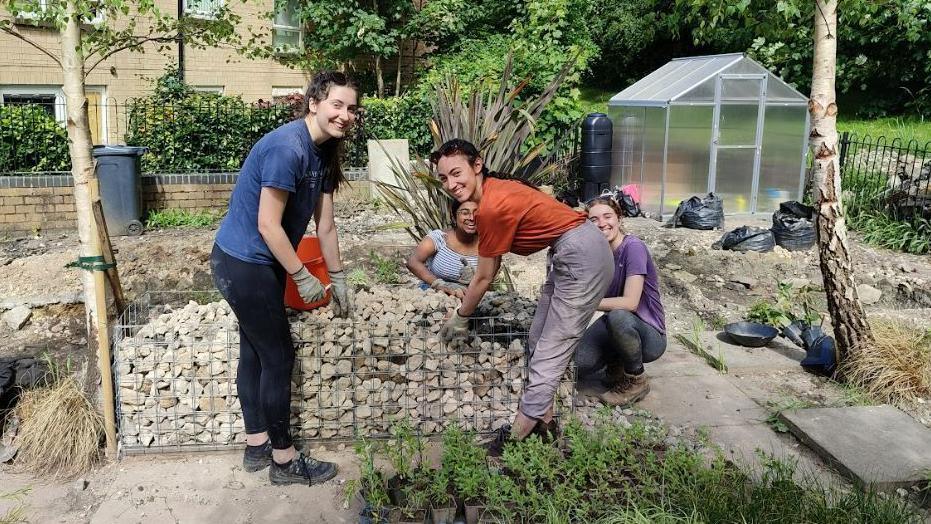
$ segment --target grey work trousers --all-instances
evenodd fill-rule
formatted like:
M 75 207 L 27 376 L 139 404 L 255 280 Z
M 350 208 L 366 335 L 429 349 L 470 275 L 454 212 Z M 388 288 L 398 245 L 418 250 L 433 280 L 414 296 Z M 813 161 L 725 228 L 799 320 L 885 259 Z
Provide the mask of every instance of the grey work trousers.
M 526 416 L 538 419 L 544 416 L 551 407 L 560 381 L 598 304 L 605 294 L 613 276 L 614 259 L 609 244 L 596 226 L 589 222 L 585 223 L 563 234 L 550 248 L 548 272 L 529 333 L 528 346 L 530 355 L 528 379 L 524 388 L 520 409 Z

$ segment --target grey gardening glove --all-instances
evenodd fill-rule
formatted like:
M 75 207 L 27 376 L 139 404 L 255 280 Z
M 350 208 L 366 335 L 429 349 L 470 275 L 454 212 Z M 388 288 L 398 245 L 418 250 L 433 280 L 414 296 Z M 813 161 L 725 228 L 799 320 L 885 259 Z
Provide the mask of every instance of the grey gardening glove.
M 351 293 L 347 284 L 346 279 L 345 272 L 341 269 L 340 271 L 330 272 L 332 301 L 335 316 L 342 318 L 348 318 L 352 312 L 353 306 Z
M 471 266 L 466 258 L 462 257 L 461 256 L 460 261 L 463 265 L 462 269 L 459 276 L 458 282 L 464 286 L 468 286 L 475 274 L 475 268 Z
M 321 282 L 307 270 L 306 266 L 302 266 L 296 273 L 290 274 L 297 287 L 300 296 L 305 303 L 312 303 L 321 300 L 324 296 L 325 290 Z
M 457 309 L 441 328 L 439 334 L 441 339 L 446 342 L 450 342 L 456 339 L 463 339 L 467 337 L 469 333 L 469 317 L 460 316 L 458 309 Z

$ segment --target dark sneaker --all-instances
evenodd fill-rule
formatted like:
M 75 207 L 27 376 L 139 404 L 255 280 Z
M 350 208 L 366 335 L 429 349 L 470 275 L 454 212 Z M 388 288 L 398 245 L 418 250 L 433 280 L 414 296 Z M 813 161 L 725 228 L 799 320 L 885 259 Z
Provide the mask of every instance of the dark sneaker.
M 511 434 L 512 428 L 510 424 L 506 424 L 495 431 L 495 436 L 485 444 L 485 448 L 488 455 L 492 457 L 500 457 L 502 454 L 506 444 L 511 441 Z
M 553 442 L 559 439 L 560 433 L 558 423 L 554 417 L 550 422 L 546 423 L 539 419 L 531 433 L 540 437 L 543 442 Z
M 336 476 L 337 472 L 337 464 L 316 460 L 299 452 L 295 459 L 286 464 L 278 464 L 273 462 L 269 470 L 269 477 L 272 485 L 299 484 L 313 485 L 324 482 Z
M 272 446 L 269 440 L 263 444 L 258 446 L 251 446 L 247 445 L 244 453 L 243 462 L 243 467 L 246 472 L 257 472 L 269 466 L 272 462 Z
M 650 392 L 650 386 L 645 374 L 641 374 L 634 376 L 628 375 L 605 391 L 598 394 L 598 398 L 603 402 L 609 405 L 627 407 L 643 399 Z

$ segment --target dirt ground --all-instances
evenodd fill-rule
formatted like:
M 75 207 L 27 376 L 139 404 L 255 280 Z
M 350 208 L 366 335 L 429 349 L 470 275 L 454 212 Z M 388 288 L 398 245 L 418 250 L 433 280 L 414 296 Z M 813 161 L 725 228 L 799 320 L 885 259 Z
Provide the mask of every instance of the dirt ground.
M 0 495 L 25 486 L 31 487 L 29 520 L 33 522 L 204 522 L 222 519 L 234 522 L 288 522 L 301 519 L 306 522 L 352 522 L 353 508 L 343 509 L 341 482 L 356 473 L 351 452 L 331 450 L 325 456 L 340 463 L 343 471 L 335 480 L 316 488 L 271 489 L 263 475 L 244 473 L 230 454 L 129 457 L 93 472 L 86 487 L 74 483 L 37 480 L 0 464 Z M 670 335 L 690 332 L 699 317 L 708 325 L 739 320 L 750 305 L 762 298 L 772 298 L 778 281 L 820 284 L 817 251 L 789 252 L 779 248 L 766 254 L 717 251 L 709 247 L 723 232 L 664 228 L 656 221 L 638 218 L 624 221 L 627 229 L 647 242 L 659 270 Z M 32 308 L 32 317 L 19 331 L 0 322 L 0 357 L 50 354 L 78 365 L 86 363 L 84 316 L 78 270 L 64 267 L 77 258 L 77 236 L 74 231 L 0 240 L 0 311 L 23 303 Z M 208 259 L 215 231 L 204 229 L 150 231 L 139 237 L 114 238 L 121 278 L 129 299 L 137 299 L 149 291 L 213 289 Z M 857 280 L 882 292 L 878 301 L 867 306 L 868 312 L 926 323 L 931 316 L 931 258 L 902 254 L 863 245 L 852 233 L 852 250 Z M 409 253 L 414 242 L 385 209 L 365 200 L 338 201 L 338 222 L 345 265 L 350 269 L 360 267 L 373 274 L 372 251 L 401 260 Z M 757 384 L 759 399 L 802 399 L 821 406 L 850 402 L 851 391 L 800 371 L 773 374 Z M 545 273 L 545 253 L 526 258 L 509 256 L 505 259 L 517 292 L 535 298 Z M 769 226 L 769 216 L 728 217 L 725 231 L 743 225 Z M 909 408 L 911 416 L 931 427 L 931 403 Z M 185 497 L 190 503 L 182 516 L 164 504 L 165 497 Z M 11 503 L 0 501 L 0 516 Z M 289 504 L 278 504 L 276 499 L 287 499 Z

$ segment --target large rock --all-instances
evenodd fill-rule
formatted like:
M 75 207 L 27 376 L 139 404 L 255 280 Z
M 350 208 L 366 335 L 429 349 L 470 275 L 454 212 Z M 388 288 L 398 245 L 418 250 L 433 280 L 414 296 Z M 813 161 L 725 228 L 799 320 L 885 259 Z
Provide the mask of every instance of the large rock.
M 31 316 L 32 312 L 30 308 L 24 305 L 17 305 L 3 314 L 2 319 L 12 330 L 19 330 L 27 323 Z
M 867 305 L 878 303 L 882 295 L 882 291 L 867 284 L 861 284 L 857 286 L 857 293 L 862 304 Z

